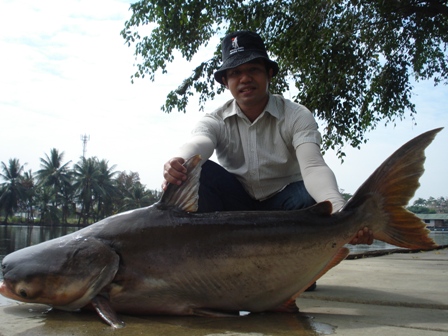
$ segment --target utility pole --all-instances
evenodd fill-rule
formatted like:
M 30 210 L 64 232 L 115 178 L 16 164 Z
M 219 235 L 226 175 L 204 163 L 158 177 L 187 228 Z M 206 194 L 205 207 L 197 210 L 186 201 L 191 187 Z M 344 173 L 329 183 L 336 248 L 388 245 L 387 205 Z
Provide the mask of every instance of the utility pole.
M 90 135 L 84 135 L 86 134 L 82 135 L 81 136 L 81 140 L 83 143 L 83 156 L 81 157 L 85 158 L 86 149 L 87 141 L 91 140 L 90 139 Z

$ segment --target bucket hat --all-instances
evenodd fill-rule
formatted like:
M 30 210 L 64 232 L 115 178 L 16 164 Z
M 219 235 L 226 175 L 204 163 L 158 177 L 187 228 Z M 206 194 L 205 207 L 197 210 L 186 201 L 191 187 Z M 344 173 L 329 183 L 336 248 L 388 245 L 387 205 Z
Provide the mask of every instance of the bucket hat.
M 273 70 L 273 77 L 278 73 L 279 69 L 277 62 L 270 60 L 269 58 L 263 41 L 257 33 L 249 31 L 238 31 L 226 35 L 222 41 L 222 65 L 214 74 L 215 80 L 221 84 L 224 85 L 222 78 L 225 74 L 226 70 L 237 67 L 242 64 L 246 63 L 255 59 L 261 58 L 267 60 Z

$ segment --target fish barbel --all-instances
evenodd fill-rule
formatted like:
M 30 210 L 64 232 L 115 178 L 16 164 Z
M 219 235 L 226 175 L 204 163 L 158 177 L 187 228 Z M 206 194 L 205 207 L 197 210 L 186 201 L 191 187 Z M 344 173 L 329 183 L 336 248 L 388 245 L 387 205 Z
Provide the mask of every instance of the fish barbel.
M 424 151 L 442 128 L 425 133 L 409 141 L 388 158 L 366 181 L 340 211 L 332 214 L 331 202 L 322 202 L 303 210 L 196 213 L 201 158 L 197 155 L 186 162 L 188 180 L 180 186 L 170 185 L 156 204 L 110 217 L 71 234 L 19 250 L 8 255 L 2 261 L 3 281 L 0 285 L 0 293 L 9 298 L 25 302 L 46 304 L 59 309 L 75 310 L 92 305 L 103 319 L 115 328 L 125 325 L 115 313 L 134 314 L 161 314 L 219 316 L 235 312 L 296 311 L 295 299 L 312 283 L 345 258 L 349 252 L 345 245 L 366 225 L 372 230 L 375 239 L 406 248 L 430 249 L 436 247 L 423 222 L 404 208 L 413 196 L 424 170 Z

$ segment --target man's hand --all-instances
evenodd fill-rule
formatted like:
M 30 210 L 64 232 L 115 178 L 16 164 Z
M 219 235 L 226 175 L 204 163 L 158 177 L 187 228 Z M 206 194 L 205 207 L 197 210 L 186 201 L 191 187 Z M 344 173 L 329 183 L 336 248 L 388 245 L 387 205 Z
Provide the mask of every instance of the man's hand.
M 182 157 L 174 157 L 164 164 L 164 169 L 163 174 L 164 180 L 162 184 L 162 189 L 166 191 L 168 184 L 172 184 L 179 185 L 187 179 L 187 169 L 183 165 L 185 161 Z
M 353 245 L 360 244 L 366 244 L 371 245 L 373 242 L 374 238 L 373 233 L 368 227 L 364 227 L 364 229 L 358 231 L 357 235 L 354 237 L 352 239 L 349 243 Z

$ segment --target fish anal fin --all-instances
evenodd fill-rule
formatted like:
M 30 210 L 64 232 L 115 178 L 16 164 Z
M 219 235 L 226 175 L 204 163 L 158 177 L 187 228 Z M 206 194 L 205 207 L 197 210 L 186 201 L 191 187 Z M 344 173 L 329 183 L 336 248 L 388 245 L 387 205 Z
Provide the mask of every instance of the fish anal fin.
M 288 300 L 276 308 L 269 311 L 273 312 L 290 313 L 297 313 L 299 312 L 299 308 L 297 306 L 295 299 L 290 299 Z
M 125 326 L 125 323 L 118 317 L 116 313 L 111 306 L 109 301 L 104 296 L 98 295 L 91 300 L 92 305 L 102 319 L 108 324 L 115 329 L 121 328 Z
M 349 248 L 343 247 L 341 248 L 340 248 L 336 255 L 335 255 L 321 272 L 316 279 L 310 283 L 310 285 L 315 281 L 322 276 L 332 268 L 336 266 L 341 262 L 346 259 L 347 255 L 348 256 L 350 252 Z
M 199 181 L 201 169 L 200 163 L 202 159 L 200 155 L 195 155 L 186 161 L 184 164 L 187 170 L 187 179 L 180 186 L 172 184 L 169 184 L 161 197 L 160 203 L 171 207 L 175 207 L 184 211 L 191 212 L 196 212 L 198 207 L 198 201 Z
M 347 247 L 342 247 L 333 257 L 327 264 L 316 276 L 312 278 L 310 282 L 298 292 L 294 295 L 292 296 L 291 300 L 294 300 L 315 282 L 331 269 L 336 266 L 342 261 L 349 255 L 350 251 Z

